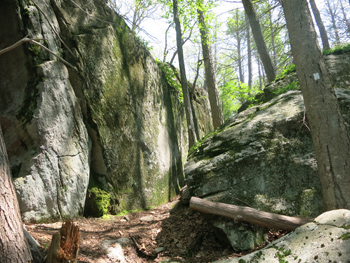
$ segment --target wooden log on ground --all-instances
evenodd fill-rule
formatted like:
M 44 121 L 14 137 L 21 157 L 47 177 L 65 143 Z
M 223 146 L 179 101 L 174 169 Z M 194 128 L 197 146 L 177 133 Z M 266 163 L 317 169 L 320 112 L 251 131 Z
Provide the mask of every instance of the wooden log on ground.
M 69 220 L 67 220 L 62 226 L 59 232 L 54 234 L 53 235 L 50 247 L 48 251 L 48 255 L 45 262 L 48 263 L 76 263 L 78 254 L 79 244 L 79 227 Z
M 312 219 L 297 217 L 293 217 L 266 212 L 257 210 L 253 208 L 233 205 L 229 204 L 214 202 L 195 197 L 192 197 L 190 201 L 190 208 L 204 213 L 207 213 L 226 217 L 241 221 L 245 221 L 254 224 L 270 228 L 291 231 L 302 225 L 313 221 Z

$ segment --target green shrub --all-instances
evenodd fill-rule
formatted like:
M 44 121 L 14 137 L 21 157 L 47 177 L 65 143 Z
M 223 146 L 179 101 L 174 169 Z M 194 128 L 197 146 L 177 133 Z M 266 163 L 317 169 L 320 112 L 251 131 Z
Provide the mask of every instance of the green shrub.
M 276 76 L 275 81 L 277 81 L 284 78 L 286 76 L 296 71 L 295 66 L 294 64 L 291 64 L 287 66 L 283 71 L 284 72 L 282 72 Z
M 293 82 L 287 85 L 286 87 L 278 89 L 277 91 L 273 92 L 274 94 L 279 95 L 284 93 L 290 90 L 300 90 L 300 86 L 298 81 L 293 81 Z

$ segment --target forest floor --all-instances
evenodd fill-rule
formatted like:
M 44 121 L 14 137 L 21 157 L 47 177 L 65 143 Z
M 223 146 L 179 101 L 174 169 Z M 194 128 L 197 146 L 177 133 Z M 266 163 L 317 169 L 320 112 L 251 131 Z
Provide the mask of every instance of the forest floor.
M 204 218 L 202 214 L 180 204 L 179 201 L 173 201 L 148 211 L 136 212 L 128 214 L 124 216 L 111 216 L 108 218 L 80 218 L 73 221 L 79 226 L 80 232 L 80 236 L 78 262 L 104 263 L 115 262 L 135 263 L 154 262 L 187 262 L 192 263 L 211 262 L 220 259 L 236 257 L 242 256 L 242 254 L 235 254 L 231 247 L 221 245 L 214 234 L 213 230 Z M 62 221 L 57 223 L 41 224 L 26 224 L 27 231 L 39 242 L 41 250 L 45 253 L 49 247 L 51 240 L 53 234 L 61 229 Z M 118 247 L 114 251 L 107 249 L 113 246 L 116 242 L 122 245 L 118 256 Z

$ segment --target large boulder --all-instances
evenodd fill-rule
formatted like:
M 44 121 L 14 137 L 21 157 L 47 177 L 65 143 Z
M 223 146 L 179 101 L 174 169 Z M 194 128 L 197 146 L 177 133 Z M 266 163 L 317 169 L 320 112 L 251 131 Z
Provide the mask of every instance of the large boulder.
M 350 240 L 350 210 L 335 210 L 324 213 L 317 217 L 314 222 L 303 225 L 287 235 L 271 243 L 263 249 L 239 258 L 215 261 L 215 263 L 264 263 L 293 262 L 297 263 L 312 262 L 349 262 Z
M 294 90 L 278 96 L 263 104 L 248 109 L 231 118 L 224 126 L 205 137 L 191 150 L 185 168 L 186 182 L 191 196 L 195 196 L 212 201 L 251 207 L 264 211 L 293 216 L 300 216 L 313 218 L 323 212 L 323 206 L 320 181 L 318 175 L 312 140 L 302 98 L 300 91 Z M 228 222 L 214 217 L 213 225 L 225 234 L 232 247 L 239 251 L 251 249 L 262 243 L 265 230 L 239 222 Z M 336 89 L 339 104 L 346 123 L 350 124 L 350 90 L 342 89 Z M 244 237 L 245 242 L 238 242 L 238 237 Z
M 273 99 L 267 103 L 250 108 L 233 117 L 220 129 L 206 137 L 193 148 L 185 167 L 186 180 L 191 195 L 215 201 L 252 207 L 266 211 L 289 215 L 299 215 L 310 217 L 318 215 L 322 209 L 322 201 L 316 163 L 314 156 L 313 146 L 310 132 L 305 118 L 303 100 L 300 91 L 290 91 Z
M 35 221 L 79 216 L 83 213 L 88 188 L 107 192 L 113 211 L 140 209 L 158 205 L 172 198 L 184 180 L 182 167 L 187 153 L 187 137 L 185 116 L 179 92 L 169 85 L 166 78 L 146 48 L 134 35 L 122 19 L 106 5 L 106 1 L 70 1 L 48 0 L 37 1 L 21 0 L 5 0 L 0 3 L 0 23 L 5 26 L 0 28 L 0 49 L 9 46 L 25 36 L 38 40 L 52 51 L 70 63 L 72 67 L 58 59 L 37 45 L 25 44 L 0 56 L 0 124 L 3 129 L 23 219 Z M 193 92 L 197 99 L 193 101 L 200 137 L 211 129 L 209 107 L 205 92 L 197 87 Z

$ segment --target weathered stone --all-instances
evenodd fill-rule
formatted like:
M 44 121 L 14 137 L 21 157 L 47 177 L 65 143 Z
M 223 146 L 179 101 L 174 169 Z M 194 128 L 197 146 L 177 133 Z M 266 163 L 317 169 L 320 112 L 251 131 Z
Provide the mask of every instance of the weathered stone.
M 316 218 L 315 222 L 309 223 L 298 228 L 294 231 L 270 244 L 263 249 L 239 258 L 215 261 L 215 263 L 257 263 L 264 262 L 268 263 L 281 262 L 341 262 L 348 262 L 349 258 L 350 242 L 349 218 L 350 210 L 334 210 L 323 214 Z M 335 224 L 332 222 L 340 222 L 340 225 Z
M 232 248 L 236 251 L 240 252 L 250 250 L 256 248 L 264 242 L 264 232 L 262 227 L 255 226 L 242 222 L 236 222 L 224 220 L 220 221 L 216 220 L 212 223 L 214 227 L 219 229 L 223 232 Z M 217 236 L 222 235 L 216 231 Z
M 108 262 L 112 261 L 117 262 L 126 263 L 126 261 L 124 255 L 122 244 L 116 240 L 106 240 L 102 242 L 100 246 L 102 250 L 106 255 L 108 259 L 109 260 L 104 262 Z M 103 262 L 102 259 L 101 262 Z
M 48 48 L 74 65 L 75 69 L 67 67 L 46 51 L 33 44 L 22 45 L 0 57 L 0 93 L 0 118 L 22 213 L 24 221 L 35 221 L 82 215 L 88 185 L 106 191 L 111 196 L 109 211 L 115 213 L 122 211 L 151 207 L 170 200 L 184 183 L 183 164 L 187 151 L 187 137 L 185 115 L 178 91 L 169 85 L 163 73 L 145 48 L 137 39 L 122 19 L 106 5 L 106 1 L 68 1 L 46 0 L 32 2 L 3 0 L 0 4 L 0 21 L 10 26 L 0 28 L 1 49 L 11 45 L 23 37 L 23 31 L 31 38 L 40 39 Z M 200 137 L 211 129 L 208 103 L 204 90 L 194 89 L 193 101 Z M 54 30 L 64 39 L 66 47 L 61 41 Z
M 192 196 L 204 197 L 209 200 L 252 207 L 266 211 L 289 215 L 300 215 L 312 201 L 314 209 L 311 214 L 307 215 L 313 217 L 322 212 L 322 201 L 316 163 L 314 156 L 310 132 L 303 121 L 304 115 L 304 108 L 302 96 L 299 91 L 290 91 L 273 99 L 266 103 L 249 109 L 230 119 L 222 129 L 209 136 L 200 143 L 185 165 L 186 180 Z M 348 91 L 342 91 L 348 95 Z
M 153 215 L 149 215 L 147 216 L 142 217 L 141 216 L 140 221 L 145 222 L 149 222 L 154 221 L 154 216 Z

